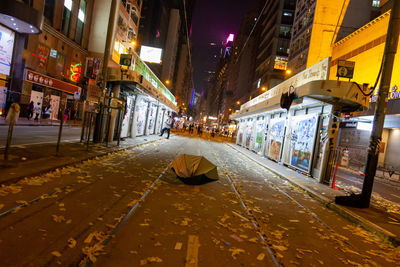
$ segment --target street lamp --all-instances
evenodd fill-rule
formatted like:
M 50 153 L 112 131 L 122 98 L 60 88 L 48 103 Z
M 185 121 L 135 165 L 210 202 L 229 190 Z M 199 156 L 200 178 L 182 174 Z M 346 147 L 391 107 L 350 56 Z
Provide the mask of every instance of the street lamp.
M 167 85 L 171 83 L 169 82 L 171 81 L 167 80 L 165 82 Z
M 240 101 L 237 101 L 236 104 L 239 105 L 240 105 Z
M 287 69 L 285 73 L 288 75 L 289 75 L 293 72 L 292 71 L 291 69 Z

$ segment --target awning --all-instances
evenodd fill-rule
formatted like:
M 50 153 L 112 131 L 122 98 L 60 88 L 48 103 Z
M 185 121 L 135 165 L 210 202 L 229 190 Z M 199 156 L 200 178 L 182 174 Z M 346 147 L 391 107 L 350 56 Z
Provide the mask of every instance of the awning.
M 309 105 L 320 102 L 331 104 L 337 107 L 342 112 L 347 112 L 367 110 L 369 106 L 369 97 L 364 96 L 357 85 L 352 82 L 348 82 L 329 80 L 315 80 L 302 85 L 294 89 L 295 94 L 298 98 L 293 102 L 292 107 L 306 102 Z M 241 110 L 231 115 L 230 118 L 234 120 L 243 117 L 268 111 L 281 109 L 280 104 L 281 96 L 289 91 L 289 88 L 276 88 L 280 90 L 272 90 L 268 95 L 268 92 L 256 102 L 248 104 L 247 103 L 242 106 Z M 293 92 L 293 87 L 290 91 Z

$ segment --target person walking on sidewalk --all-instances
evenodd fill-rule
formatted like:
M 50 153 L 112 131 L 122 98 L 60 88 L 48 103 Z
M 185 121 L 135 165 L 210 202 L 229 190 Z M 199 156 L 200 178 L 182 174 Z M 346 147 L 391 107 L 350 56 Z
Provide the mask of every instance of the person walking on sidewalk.
M 28 106 L 28 120 L 29 120 L 33 117 L 34 109 L 34 101 L 31 101 L 29 105 Z
M 41 113 L 41 107 L 40 102 L 37 102 L 37 104 L 34 109 L 35 113 L 36 116 L 35 116 L 34 120 L 37 121 L 38 121 Z
M 170 116 L 168 116 L 168 118 L 165 123 L 165 127 L 162 130 L 160 136 L 163 136 L 164 132 L 167 131 L 167 139 L 169 139 L 170 134 L 170 130 L 173 123 L 172 117 Z

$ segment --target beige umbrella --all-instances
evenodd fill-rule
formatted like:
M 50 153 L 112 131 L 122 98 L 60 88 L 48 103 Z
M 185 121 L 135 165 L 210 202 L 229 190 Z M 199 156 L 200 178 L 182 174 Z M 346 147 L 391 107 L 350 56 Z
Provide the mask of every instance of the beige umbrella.
M 178 156 L 173 160 L 171 168 L 176 173 L 178 177 L 182 179 L 182 181 L 191 182 L 188 180 L 192 180 L 195 182 L 201 183 L 200 179 L 203 178 L 211 180 L 219 180 L 217 169 L 215 165 L 202 156 L 199 156 L 184 154 Z M 201 182 L 207 182 L 206 180 Z

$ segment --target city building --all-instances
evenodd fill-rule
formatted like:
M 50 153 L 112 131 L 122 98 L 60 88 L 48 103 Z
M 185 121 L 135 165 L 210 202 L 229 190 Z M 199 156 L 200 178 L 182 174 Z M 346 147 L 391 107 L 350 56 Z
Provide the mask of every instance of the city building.
M 333 45 L 332 52 L 332 61 L 330 67 L 330 79 L 336 79 L 339 60 L 355 62 L 354 73 L 351 80 L 361 85 L 365 83 L 372 87 L 375 85 L 380 69 L 386 41 L 386 36 L 390 14 L 389 10 L 337 42 Z M 383 133 L 378 165 L 381 169 L 377 171 L 377 175 L 383 176 L 382 169 L 390 169 L 398 173 L 391 177 L 385 177 L 399 180 L 400 164 L 398 158 L 400 145 L 400 66 L 398 63 L 400 59 L 399 52 L 395 57 L 395 63 L 393 69 Z M 346 165 L 357 170 L 364 171 L 364 166 L 367 154 L 367 150 L 369 143 L 369 139 L 372 128 L 372 122 L 375 109 L 375 104 L 379 88 L 376 88 L 372 96 L 368 111 L 353 113 L 351 117 L 342 124 L 341 132 L 339 142 L 339 146 L 348 149 L 349 155 L 349 160 Z
M 264 92 L 278 84 L 284 80 L 287 67 L 292 26 L 294 19 L 296 4 L 296 0 L 276 0 L 272 1 L 260 1 L 259 10 L 265 7 L 257 24 L 256 33 L 258 46 L 257 51 L 255 67 L 255 73 L 253 79 L 253 84 L 250 96 L 252 98 L 258 96 L 260 92 Z
M 288 68 L 295 74 L 311 66 L 329 56 L 331 52 L 331 47 L 339 37 L 340 39 L 357 29 L 379 14 L 379 1 L 373 0 L 342 0 L 338 1 L 324 0 L 297 0 L 290 45 Z
M 104 60 L 104 66 L 100 80 L 106 91 L 104 98 L 104 103 L 107 108 L 100 108 L 100 113 L 96 126 L 95 137 L 98 142 L 106 138 L 110 141 L 119 137 L 132 137 L 155 134 L 159 133 L 166 117 L 176 110 L 175 98 L 160 79 L 142 59 L 135 51 L 139 30 L 143 1 L 137 0 L 96 0 L 94 5 L 93 20 L 89 41 L 89 52 L 92 57 Z M 151 48 L 147 56 L 154 57 Z M 105 125 L 109 121 L 108 131 Z M 157 54 L 159 61 L 161 55 Z

